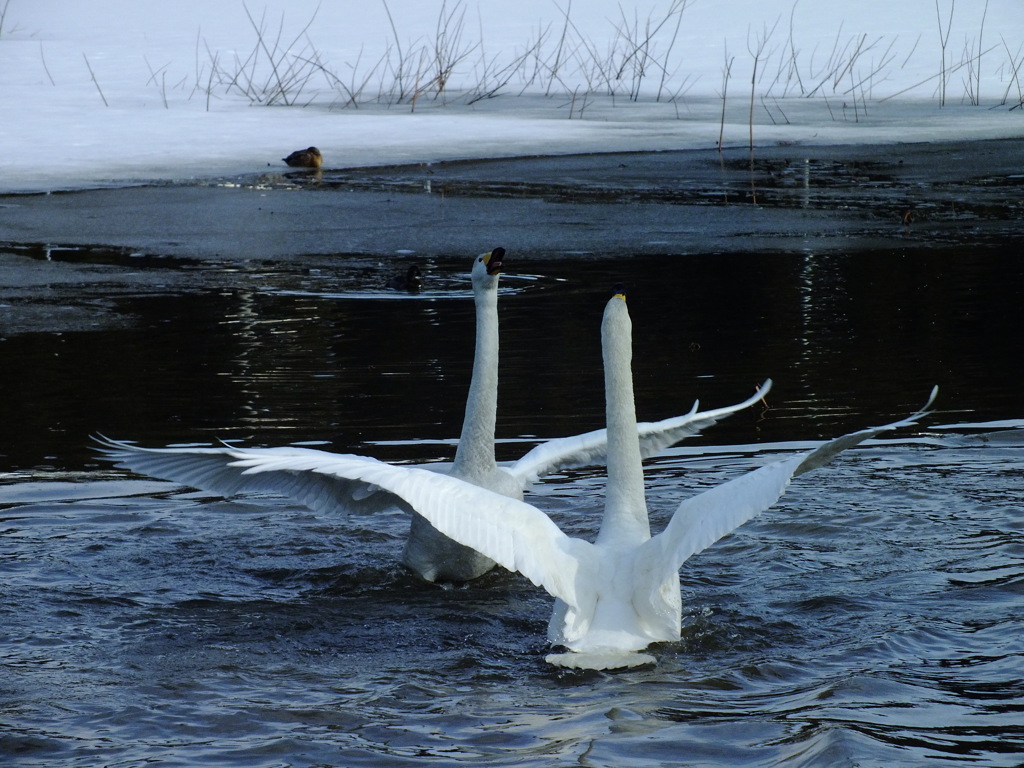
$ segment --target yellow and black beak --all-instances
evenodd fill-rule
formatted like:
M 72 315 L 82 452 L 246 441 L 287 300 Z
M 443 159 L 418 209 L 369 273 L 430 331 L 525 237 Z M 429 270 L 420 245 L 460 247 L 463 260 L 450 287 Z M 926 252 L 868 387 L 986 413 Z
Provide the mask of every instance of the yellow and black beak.
M 501 273 L 503 269 L 503 260 L 505 256 L 505 248 L 499 247 L 494 249 L 483 257 L 487 268 L 488 275 L 496 275 Z

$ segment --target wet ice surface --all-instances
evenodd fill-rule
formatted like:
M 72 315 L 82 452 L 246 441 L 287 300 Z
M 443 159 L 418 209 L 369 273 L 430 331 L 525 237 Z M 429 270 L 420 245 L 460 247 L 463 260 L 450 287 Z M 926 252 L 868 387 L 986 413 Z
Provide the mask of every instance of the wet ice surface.
M 97 190 L 38 196 L 0 196 L 8 228 L 21 244 L 119 247 L 142 256 L 194 258 L 240 265 L 355 254 L 389 258 L 478 252 L 484 242 L 515 244 L 520 260 L 574 255 L 691 254 L 751 252 L 832 252 L 884 247 L 938 247 L 955 244 L 987 244 L 1019 233 L 1024 157 L 1021 141 L 838 147 L 796 146 L 757 148 L 752 172 L 746 150 L 608 154 L 495 161 L 473 161 L 316 172 L 294 172 L 210 180 L 191 186 L 158 185 L 122 190 Z M 901 223 L 909 210 L 910 226 Z
M 1022 752 L 1022 440 L 1019 434 L 1022 294 L 1019 184 L 996 145 L 985 145 L 955 175 L 937 159 L 817 159 L 805 188 L 799 158 L 764 155 L 752 204 L 749 167 L 728 167 L 714 202 L 715 154 L 676 182 L 662 158 L 563 159 L 515 173 L 506 164 L 394 169 L 207 186 L 3 199 L 24 238 L 0 248 L 0 400 L 7 409 L 0 423 L 0 590 L 0 751 L 26 766 L 164 763 L 175 765 L 638 765 L 1019 764 Z M 681 574 L 685 607 L 682 642 L 654 647 L 658 666 L 614 674 L 559 672 L 543 663 L 549 598 L 517 576 L 496 572 L 469 586 L 444 590 L 418 582 L 396 564 L 408 523 L 397 513 L 371 519 L 318 516 L 285 500 L 256 496 L 230 500 L 125 474 L 98 461 L 87 445 L 95 431 L 152 445 L 238 439 L 254 445 L 300 444 L 397 460 L 450 460 L 460 425 L 472 354 L 472 309 L 465 278 L 470 254 L 498 245 L 509 248 L 509 274 L 502 278 L 498 456 L 513 459 L 540 438 L 579 433 L 604 423 L 598 328 L 608 287 L 626 280 L 634 324 L 636 395 L 641 420 L 734 402 L 768 375 L 776 380 L 767 408 L 739 414 L 651 463 L 646 479 L 655 530 L 682 497 L 821 438 L 906 415 L 939 383 L 938 413 L 915 430 L 866 446 L 797 481 L 778 506 L 686 564 Z M 593 535 L 605 481 L 597 469 L 551 478 L 529 497 L 577 535 Z M 421 294 L 388 291 L 385 280 L 414 261 L 427 273 Z M 908 226 L 899 220 L 908 199 L 917 214 Z

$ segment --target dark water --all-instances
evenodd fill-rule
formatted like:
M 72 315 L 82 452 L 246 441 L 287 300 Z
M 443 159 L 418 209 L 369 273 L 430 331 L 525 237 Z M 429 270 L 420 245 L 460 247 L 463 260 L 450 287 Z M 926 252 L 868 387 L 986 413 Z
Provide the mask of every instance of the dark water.
M 280 499 L 252 496 L 231 501 L 122 473 L 96 460 L 87 446 L 93 432 L 155 444 L 231 438 L 269 446 L 297 442 L 398 460 L 449 459 L 459 430 L 472 353 L 472 302 L 466 286 L 467 254 L 418 259 L 429 276 L 426 291 L 413 297 L 379 288 L 398 263 L 352 254 L 235 271 L 167 260 L 135 265 L 104 256 L 104 276 L 162 269 L 168 288 L 84 287 L 76 298 L 91 320 L 51 330 L 0 329 L 0 455 L 0 754 L 17 766 L 689 765 L 818 766 L 1021 765 L 1024 753 L 1024 436 L 989 422 L 1024 418 L 1020 394 L 1024 282 L 1018 239 L 978 247 L 968 239 L 867 251 L 711 253 L 682 256 L 595 254 L 514 262 L 503 281 L 499 453 L 514 458 L 540 438 L 601 427 L 603 404 L 598 327 L 608 287 L 622 279 L 630 286 L 638 415 L 649 420 L 682 413 L 696 396 L 709 408 L 741 399 L 765 376 L 776 380 L 766 409 L 739 414 L 649 464 L 648 499 L 657 529 L 680 498 L 810 441 L 906 415 L 939 383 L 938 411 L 915 430 L 861 448 L 796 482 L 779 505 L 685 565 L 683 640 L 654 648 L 658 666 L 614 674 L 561 672 L 543 663 L 550 599 L 519 577 L 500 571 L 466 587 L 444 589 L 417 582 L 396 563 L 407 524 L 399 513 L 372 519 L 327 519 Z M 589 536 L 602 506 L 603 476 L 591 470 L 556 476 L 529 496 L 570 531 Z M 16 307 L 56 315 L 76 302 L 40 296 Z M 37 253 L 10 252 L 5 263 L 41 269 L 55 266 Z M 174 281 L 191 271 L 200 276 L 185 290 Z

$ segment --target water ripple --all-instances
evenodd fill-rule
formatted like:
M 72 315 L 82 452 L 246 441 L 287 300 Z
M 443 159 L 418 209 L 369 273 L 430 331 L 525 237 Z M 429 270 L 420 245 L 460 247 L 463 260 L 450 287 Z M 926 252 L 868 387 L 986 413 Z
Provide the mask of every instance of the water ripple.
M 794 485 L 781 504 L 686 564 L 681 574 L 685 607 L 681 641 L 654 647 L 658 666 L 616 674 L 558 671 L 543 664 L 549 599 L 518 576 L 500 572 L 465 587 L 443 590 L 421 583 L 396 565 L 406 525 L 402 516 L 384 517 L 374 526 L 322 517 L 267 496 L 228 501 L 168 486 L 119 488 L 82 478 L 77 492 L 62 479 L 51 488 L 43 477 L 4 509 L 0 657 L 5 673 L 0 689 L 1 750 L 18 755 L 19 766 L 125 764 L 162 760 L 174 765 L 391 765 L 454 764 L 537 766 L 560 764 L 661 766 L 683 763 L 740 766 L 1017 764 L 1024 751 L 1024 652 L 1021 605 L 1022 568 L 1021 447 L 955 438 L 923 443 L 879 442 Z M 734 445 L 717 455 L 670 454 L 649 466 L 652 509 L 669 510 L 681 487 L 698 488 L 764 462 L 784 448 L 748 451 Z M 583 533 L 591 532 L 604 489 L 601 473 L 579 472 L 551 479 L 536 497 Z

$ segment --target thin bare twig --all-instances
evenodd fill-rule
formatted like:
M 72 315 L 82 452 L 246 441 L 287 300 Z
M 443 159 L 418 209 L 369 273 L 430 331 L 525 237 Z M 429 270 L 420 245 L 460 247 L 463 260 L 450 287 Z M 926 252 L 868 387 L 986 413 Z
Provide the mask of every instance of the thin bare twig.
M 1009 92 L 1011 87 L 1016 83 L 1018 94 L 1018 101 L 1016 106 L 1010 109 L 1015 109 L 1024 103 L 1024 89 L 1022 89 L 1019 74 L 1021 68 L 1024 63 L 1024 59 L 1021 55 L 1022 48 L 1024 48 L 1024 44 L 1018 47 L 1017 51 L 1017 55 L 1012 54 L 1004 38 L 1001 35 L 1001 40 L 1006 51 L 1010 67 L 1010 75 L 1007 86 L 1003 96 L 1002 105 L 1006 104 L 1009 98 Z
M 41 62 L 44 70 L 52 86 L 57 86 L 48 68 L 45 58 L 43 50 L 43 43 L 40 39 L 39 44 Z
M 727 42 L 724 49 L 725 62 L 723 69 L 722 106 L 719 137 L 718 142 L 718 149 L 720 153 L 723 151 L 724 131 L 724 125 L 726 113 L 727 93 L 727 89 L 732 67 L 735 57 L 729 58 L 728 53 Z
M 939 105 L 944 107 L 946 100 L 946 89 L 948 81 L 946 49 L 952 24 L 952 18 L 955 6 L 955 0 L 950 0 L 950 9 L 946 25 L 945 32 L 943 32 L 942 18 L 939 6 L 939 0 L 935 0 L 935 6 L 938 25 L 938 29 L 940 45 L 941 63 L 939 89 Z
M 93 82 L 97 89 L 105 106 L 110 107 L 104 95 L 93 70 L 89 62 L 85 53 L 83 52 L 83 57 Z

